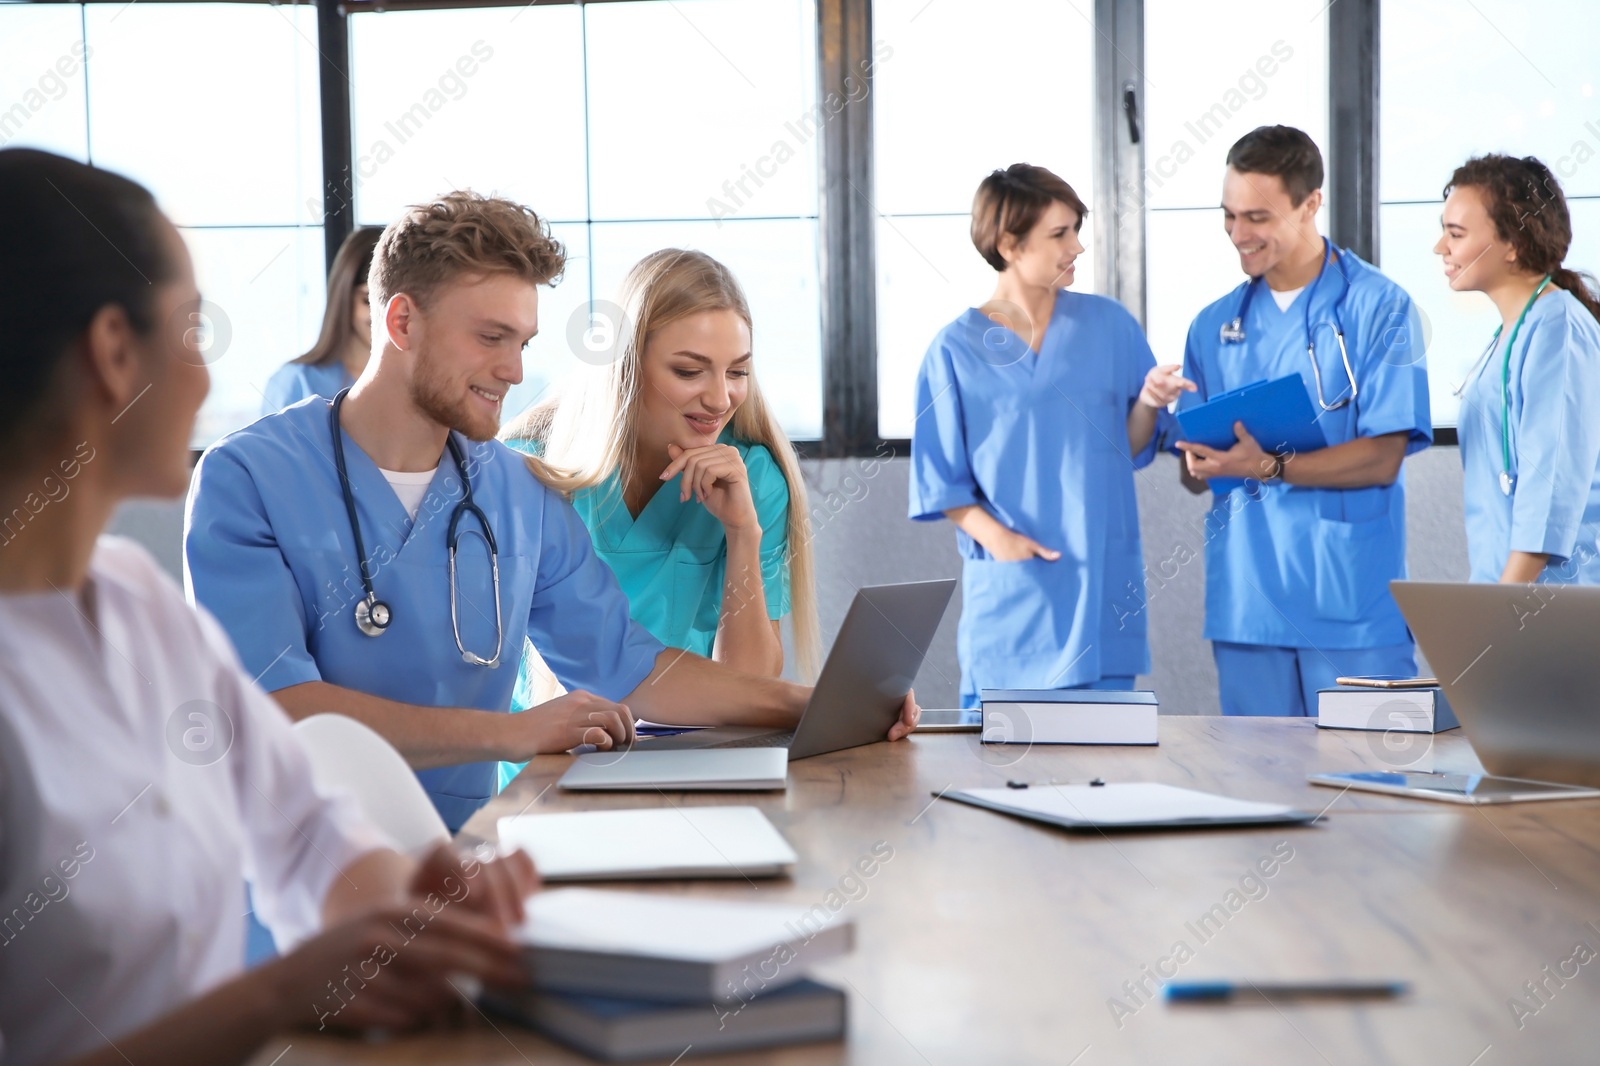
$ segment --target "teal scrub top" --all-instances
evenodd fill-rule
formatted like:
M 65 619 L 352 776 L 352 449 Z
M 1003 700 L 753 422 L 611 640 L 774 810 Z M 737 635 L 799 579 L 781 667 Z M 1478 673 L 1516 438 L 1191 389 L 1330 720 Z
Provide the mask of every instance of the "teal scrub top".
M 1465 519 L 1472 581 L 1497 582 L 1512 550 L 1551 556 L 1538 580 L 1545 583 L 1600 584 L 1600 411 L 1594 400 L 1600 393 L 1600 324 L 1569 291 L 1558 290 L 1537 300 L 1529 311 L 1510 356 L 1507 422 L 1502 423 L 1502 375 L 1507 343 L 1503 335 L 1469 381 L 1459 413 L 1460 452 L 1464 468 Z M 1508 497 L 1500 488 L 1504 429 L 1509 429 L 1514 490 Z
M 1392 484 L 1346 489 L 1255 482 L 1218 494 L 1195 539 L 1203 540 L 1206 572 L 1205 639 L 1227 643 L 1334 649 L 1379 648 L 1409 643 L 1410 634 L 1387 585 L 1406 576 L 1404 473 Z M 1328 263 L 1314 293 L 1309 286 L 1284 311 L 1264 292 L 1250 302 L 1244 343 L 1222 342 L 1220 329 L 1240 312 L 1245 284 L 1201 311 L 1189 329 L 1183 374 L 1198 386 L 1178 399 L 1179 412 L 1220 393 L 1260 381 L 1298 374 L 1315 411 L 1317 392 L 1307 349 L 1307 317 L 1314 335 L 1325 400 L 1331 404 L 1352 394 L 1334 328 L 1343 329 L 1356 386 L 1354 401 L 1318 417 L 1330 445 L 1393 433 L 1405 433 L 1407 455 L 1429 446 L 1433 439 L 1420 319 L 1406 291 L 1350 251 L 1339 248 L 1345 270 Z
M 596 554 L 610 567 L 628 600 L 630 617 L 668 647 L 683 648 L 706 657 L 711 656 L 722 603 L 727 549 L 723 525 L 697 499 L 679 502 L 680 478 L 664 483 L 635 519 L 621 500 L 618 474 L 605 482 L 576 494 L 571 503 L 590 533 Z M 760 561 L 768 617 L 777 621 L 790 612 L 787 522 L 790 490 L 779 466 L 766 447 L 741 441 L 725 429 L 718 441 L 737 448 L 747 468 L 751 493 L 762 531 Z M 528 707 L 526 658 L 513 701 L 514 710 Z M 538 443 L 523 439 L 507 443 L 526 454 L 538 454 Z

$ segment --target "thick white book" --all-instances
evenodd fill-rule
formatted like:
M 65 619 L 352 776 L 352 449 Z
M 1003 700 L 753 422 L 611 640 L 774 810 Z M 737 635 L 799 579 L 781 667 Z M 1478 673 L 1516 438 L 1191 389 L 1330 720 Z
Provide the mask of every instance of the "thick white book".
M 1457 718 L 1440 688 L 1402 689 L 1380 689 L 1350 686 L 1319 690 L 1317 726 L 1327 728 L 1400 732 L 1436 733 L 1458 727 Z
M 571 888 L 536 893 L 525 902 L 526 921 L 514 935 L 525 951 L 532 983 L 538 989 L 667 1002 L 740 1003 L 798 981 L 812 965 L 847 954 L 854 946 L 854 921 L 837 919 L 825 905 L 745 903 L 725 900 Z
M 749 806 L 680 806 L 522 815 L 501 818 L 497 826 L 500 843 L 527 851 L 544 881 L 690 878 L 694 877 L 739 878 L 779 876 L 791 869 L 799 856 L 760 810 Z
M 562 789 L 600 791 L 683 791 L 782 790 L 787 782 L 787 749 L 782 747 L 759 747 L 652 751 L 635 749 L 624 752 L 592 752 L 578 755 L 558 783 Z
M 840 1039 L 846 1034 L 847 1002 L 843 991 L 809 979 L 803 980 L 747 1000 L 707 1007 L 705 1002 L 673 1003 L 549 992 L 489 993 L 482 1002 L 501 1013 L 602 1062 L 626 1062 L 644 1059 L 674 1060 L 690 1047 L 699 1055 Z
M 1074 744 L 1153 745 L 1158 744 L 1158 701 L 1151 691 L 1047 690 L 982 690 L 982 744 Z

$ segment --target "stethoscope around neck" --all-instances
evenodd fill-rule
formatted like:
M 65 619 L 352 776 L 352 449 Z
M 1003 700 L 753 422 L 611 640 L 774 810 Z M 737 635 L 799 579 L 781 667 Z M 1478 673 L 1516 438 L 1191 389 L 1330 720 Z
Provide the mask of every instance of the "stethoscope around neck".
M 1552 280 L 1551 275 L 1544 275 L 1528 299 L 1514 325 L 1503 354 L 1500 391 L 1501 407 L 1500 427 L 1502 466 L 1498 481 L 1502 494 L 1508 497 L 1512 495 L 1517 479 L 1512 470 L 1512 445 L 1509 414 L 1510 355 L 1524 321 L 1536 301 Z M 1483 353 L 1453 392 L 1453 396 L 1458 399 L 1462 397 L 1468 385 L 1486 370 L 1503 328 L 1497 327 Z
M 447 533 L 451 621 L 456 645 L 465 663 L 492 669 L 499 665 L 503 638 L 497 544 L 486 516 L 474 501 L 464 455 L 454 436 L 447 436 L 447 444 L 463 484 L 463 497 L 452 510 Z M 458 621 L 457 550 L 462 535 L 476 536 L 484 542 L 490 557 L 495 609 L 495 648 L 493 656 L 487 659 L 467 650 L 463 643 Z M 338 393 L 331 403 L 330 424 L 335 464 L 356 550 L 364 597 L 354 608 L 355 625 L 366 636 L 377 637 L 386 632 L 393 620 L 391 607 L 376 597 L 345 461 L 340 416 L 342 405 L 350 389 L 346 388 Z M 468 513 L 477 519 L 481 530 L 460 530 L 461 519 Z
M 1304 315 L 1308 357 L 1313 371 L 1317 403 L 1323 412 L 1330 412 L 1349 405 L 1358 395 L 1358 388 L 1348 353 L 1342 321 L 1342 308 L 1351 288 L 1344 254 L 1335 255 L 1337 248 L 1324 237 L 1324 253 L 1319 271 L 1305 296 Z M 1311 308 L 1317 288 L 1330 261 L 1335 261 L 1345 286 L 1332 308 L 1333 326 L 1343 365 L 1350 383 L 1349 395 L 1335 400 L 1332 404 L 1326 403 L 1310 318 Z M 1256 290 L 1262 281 L 1262 277 L 1253 277 L 1247 285 L 1235 318 L 1220 328 L 1220 341 L 1225 344 L 1244 343 L 1246 339 L 1245 322 Z

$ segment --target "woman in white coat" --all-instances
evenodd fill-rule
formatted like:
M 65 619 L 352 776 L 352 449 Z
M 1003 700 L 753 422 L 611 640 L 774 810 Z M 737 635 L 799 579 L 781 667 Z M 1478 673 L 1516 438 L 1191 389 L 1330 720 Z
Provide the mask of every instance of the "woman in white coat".
M 180 590 L 139 546 L 101 534 L 117 502 L 132 496 L 178 496 L 187 486 L 189 433 L 210 383 L 204 361 L 185 341 L 199 297 L 184 242 L 145 189 L 121 177 L 40 151 L 0 149 L 0 405 L 0 768 L 0 1056 L 6 1063 L 243 1062 L 275 1032 L 298 1025 L 401 1028 L 435 1022 L 461 1008 L 451 974 L 515 983 L 520 975 L 508 933 L 536 879 L 526 856 L 481 864 L 441 848 L 419 863 L 394 851 L 349 801 L 320 794 L 283 711 L 244 674 L 215 620 L 188 607 Z M 239 880 L 251 882 L 257 907 L 287 954 L 245 974 Z

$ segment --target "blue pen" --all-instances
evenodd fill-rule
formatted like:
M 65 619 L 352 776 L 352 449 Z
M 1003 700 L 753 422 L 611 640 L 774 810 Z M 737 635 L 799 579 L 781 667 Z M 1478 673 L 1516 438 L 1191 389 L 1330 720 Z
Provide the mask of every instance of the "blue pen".
M 1395 998 L 1409 991 L 1409 983 L 1401 981 L 1343 981 L 1321 982 L 1231 981 L 1172 982 L 1164 988 L 1168 1002 L 1225 1002 L 1253 994 L 1269 998 Z

